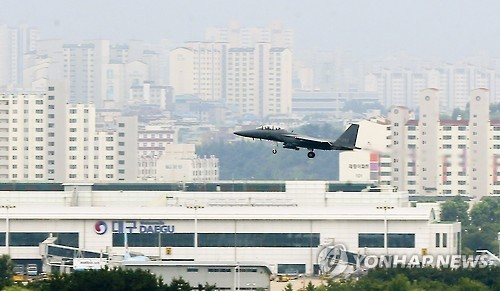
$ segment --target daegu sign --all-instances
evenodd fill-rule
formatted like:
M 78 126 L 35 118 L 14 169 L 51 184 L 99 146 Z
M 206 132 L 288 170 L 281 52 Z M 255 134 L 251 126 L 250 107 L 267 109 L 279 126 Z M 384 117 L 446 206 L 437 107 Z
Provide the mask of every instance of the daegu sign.
M 112 221 L 112 233 L 125 233 L 123 232 L 131 233 L 149 233 L 158 234 L 156 233 L 169 234 L 174 233 L 175 229 L 175 225 L 168 225 L 161 221 L 143 221 L 128 220 L 124 221 Z

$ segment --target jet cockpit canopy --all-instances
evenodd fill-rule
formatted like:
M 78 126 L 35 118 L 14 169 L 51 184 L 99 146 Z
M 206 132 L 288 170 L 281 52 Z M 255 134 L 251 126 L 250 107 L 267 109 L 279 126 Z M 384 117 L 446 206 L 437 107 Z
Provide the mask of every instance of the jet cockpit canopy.
M 261 130 L 282 130 L 280 129 L 282 128 L 271 125 L 264 125 L 259 127 L 256 129 Z

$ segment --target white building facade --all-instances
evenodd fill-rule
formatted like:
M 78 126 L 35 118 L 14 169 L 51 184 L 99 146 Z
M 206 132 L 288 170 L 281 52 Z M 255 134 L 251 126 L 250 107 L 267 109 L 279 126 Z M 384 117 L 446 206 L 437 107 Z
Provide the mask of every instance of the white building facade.
M 127 232 L 129 251 L 142 253 L 154 259 L 175 260 L 253 262 L 258 261 L 267 263 L 274 273 L 287 273 L 291 270 L 305 275 L 318 272 L 317 256 L 320 245 L 343 244 L 350 253 L 364 255 L 445 255 L 458 254 L 460 246 L 460 222 L 438 223 L 431 208 L 423 207 L 408 207 L 408 194 L 392 190 L 375 192 L 362 191 L 368 184 L 343 184 L 321 181 L 238 182 L 192 183 L 165 183 L 43 184 L 19 183 L 14 189 L 12 184 L 0 184 L 0 193 L 14 208 L 4 208 L 0 213 L 0 250 L 10 255 L 18 263 L 41 260 L 39 243 L 51 235 L 58 238 L 55 243 L 88 251 L 119 254 L 124 252 L 124 232 Z M 379 208 L 387 205 L 386 211 Z

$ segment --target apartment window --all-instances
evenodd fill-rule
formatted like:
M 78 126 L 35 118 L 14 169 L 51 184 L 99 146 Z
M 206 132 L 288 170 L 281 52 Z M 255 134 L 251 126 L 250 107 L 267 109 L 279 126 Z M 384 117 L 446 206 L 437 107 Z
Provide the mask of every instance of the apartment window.
M 75 174 L 69 174 L 69 178 L 72 179 L 74 179 L 78 176 Z
M 443 233 L 442 236 L 442 245 L 445 249 L 447 246 L 447 233 Z
M 440 233 L 436 233 L 435 236 L 435 247 L 438 247 L 436 248 L 440 247 Z
M 106 141 L 113 141 L 113 137 L 106 137 Z
M 118 126 L 121 127 L 125 127 L 125 124 L 123 123 L 119 123 Z

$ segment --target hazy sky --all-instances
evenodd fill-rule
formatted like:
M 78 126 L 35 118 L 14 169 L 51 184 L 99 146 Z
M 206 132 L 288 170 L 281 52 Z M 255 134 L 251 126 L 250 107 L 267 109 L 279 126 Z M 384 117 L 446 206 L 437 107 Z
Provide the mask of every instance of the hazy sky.
M 274 19 L 282 22 L 284 26 L 294 30 L 296 49 L 311 48 L 330 50 L 346 49 L 357 55 L 385 56 L 398 52 L 405 52 L 422 57 L 436 57 L 451 60 L 481 52 L 500 57 L 500 1 L 488 0 L 293 0 L 143 0 L 0 0 L 0 23 L 14 26 L 23 23 L 39 28 L 42 38 L 62 38 L 72 42 L 99 38 L 110 39 L 114 42 L 124 42 L 129 39 L 141 39 L 155 42 L 164 38 L 179 41 L 204 39 L 204 29 L 209 26 L 224 26 L 231 20 L 238 20 L 242 26 L 268 26 Z

